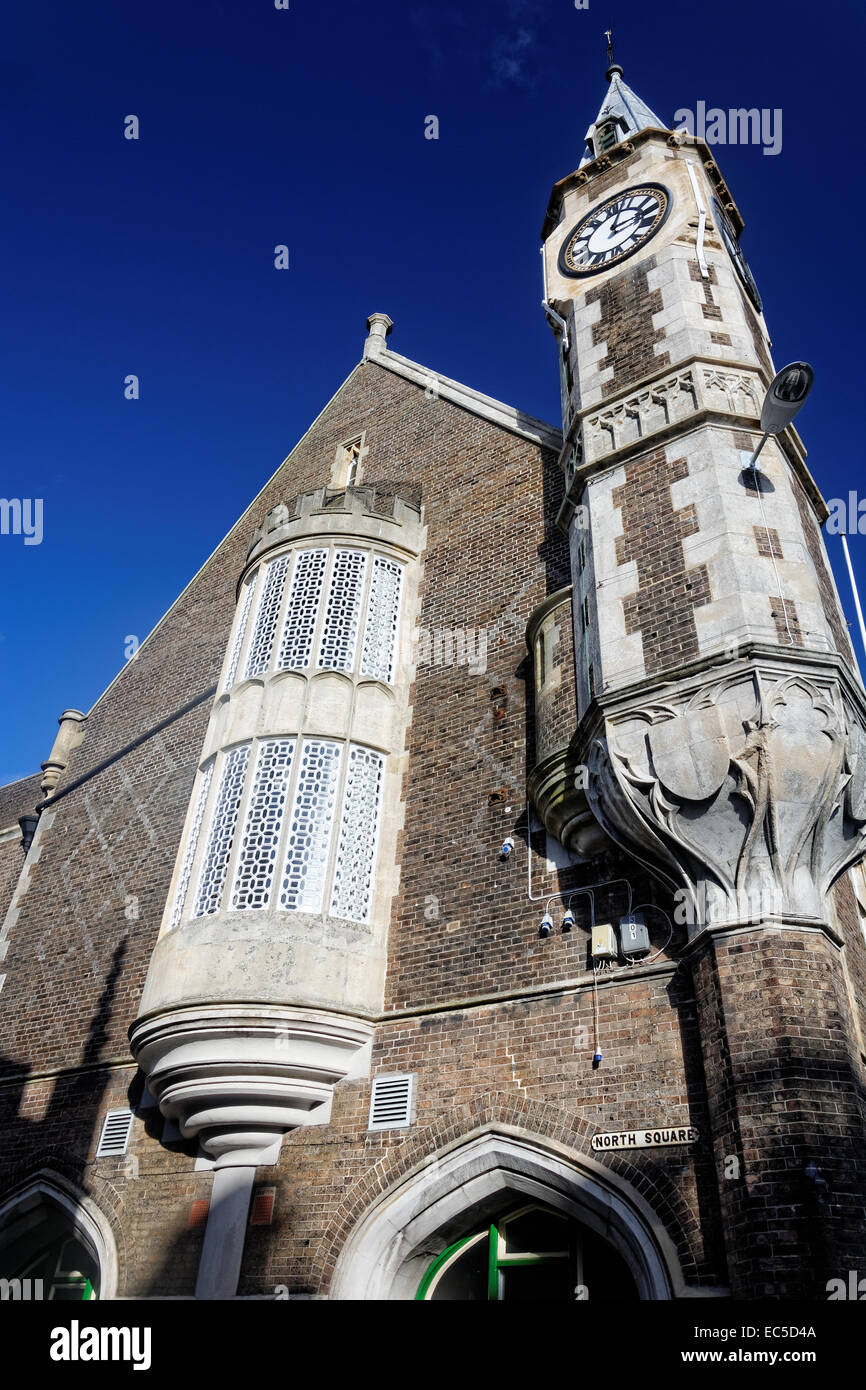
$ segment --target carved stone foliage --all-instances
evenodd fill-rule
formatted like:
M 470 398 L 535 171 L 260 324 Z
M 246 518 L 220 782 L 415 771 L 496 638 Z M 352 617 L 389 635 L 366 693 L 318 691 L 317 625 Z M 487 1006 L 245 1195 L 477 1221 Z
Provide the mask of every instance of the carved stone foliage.
M 685 369 L 665 378 L 609 407 L 587 417 L 584 423 L 587 459 L 592 459 L 652 434 L 693 413 L 696 408 L 695 390 L 692 369 Z
M 755 669 L 714 681 L 694 692 L 619 713 L 607 721 L 605 738 L 596 738 L 588 755 L 590 807 L 609 836 L 666 882 L 686 906 L 682 919 L 696 925 L 794 915 L 826 921 L 825 895 L 837 877 L 866 851 L 866 740 L 862 712 L 831 677 Z
M 754 419 L 759 415 L 760 383 L 756 374 L 713 366 L 697 369 L 690 367 L 680 369 L 593 411 L 587 413 L 583 421 L 585 461 L 593 462 L 637 441 L 651 437 L 701 411 L 721 412 L 739 419 Z

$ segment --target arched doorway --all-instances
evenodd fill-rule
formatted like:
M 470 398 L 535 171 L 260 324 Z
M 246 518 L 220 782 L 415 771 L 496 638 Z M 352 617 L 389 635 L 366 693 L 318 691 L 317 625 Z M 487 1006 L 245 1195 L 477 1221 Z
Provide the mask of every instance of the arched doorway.
M 96 1218 L 87 1199 L 80 1199 L 45 1178 L 39 1178 L 0 1205 L 0 1279 L 10 1281 L 10 1297 L 51 1301 L 88 1301 L 112 1296 L 116 1266 L 113 1247 L 103 1222 Z
M 577 1156 L 543 1139 L 492 1128 L 474 1134 L 424 1163 L 389 1190 L 365 1213 L 345 1242 L 335 1268 L 329 1297 L 356 1300 L 410 1300 L 428 1295 L 423 1281 L 435 1278 L 457 1246 L 474 1239 L 465 1256 L 479 1263 L 486 1250 L 490 1292 L 491 1225 L 497 1231 L 524 1208 L 538 1208 L 548 1223 L 547 1243 L 551 1244 L 550 1214 L 565 1218 L 565 1244 L 556 1248 L 572 1251 L 575 1245 L 596 1268 L 597 1299 L 619 1279 L 624 1297 L 658 1301 L 680 1296 L 686 1287 L 673 1242 L 644 1199 L 624 1181 L 590 1156 Z M 509 1254 L 519 1254 L 505 1231 L 504 1244 L 496 1250 L 504 1257 L 496 1292 L 519 1299 L 518 1284 L 522 1282 L 527 1300 L 533 1298 L 532 1279 L 514 1274 L 509 1281 Z M 561 1292 L 579 1267 L 576 1250 L 570 1265 L 548 1275 Z M 463 1276 L 478 1289 L 477 1279 L 468 1266 L 453 1277 L 457 1288 Z M 570 1297 L 578 1297 L 577 1286 L 587 1281 L 575 1278 Z M 545 1255 L 552 1251 L 526 1250 L 529 1255 Z
M 603 1238 L 561 1212 L 539 1203 L 512 1204 L 481 1229 L 459 1239 L 434 1258 L 421 1280 L 415 1298 L 421 1301 L 495 1301 L 552 1303 L 582 1301 L 623 1303 L 637 1300 L 637 1291 L 626 1262 Z

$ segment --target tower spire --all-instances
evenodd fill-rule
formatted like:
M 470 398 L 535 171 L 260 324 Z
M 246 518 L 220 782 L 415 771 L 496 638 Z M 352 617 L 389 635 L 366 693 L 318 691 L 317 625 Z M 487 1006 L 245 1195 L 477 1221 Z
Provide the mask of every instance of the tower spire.
M 597 117 L 586 133 L 586 147 L 581 163 L 581 167 L 602 153 L 641 130 L 648 128 L 667 128 L 660 119 L 623 80 L 623 68 L 614 61 L 613 32 L 611 27 L 603 31 L 606 39 L 608 64 L 606 77 L 609 87 Z

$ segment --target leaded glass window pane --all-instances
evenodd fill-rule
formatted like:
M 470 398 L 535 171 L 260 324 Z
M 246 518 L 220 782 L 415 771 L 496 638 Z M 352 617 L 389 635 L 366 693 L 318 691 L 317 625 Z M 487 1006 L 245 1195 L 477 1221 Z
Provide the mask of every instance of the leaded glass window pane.
M 246 581 L 240 615 L 223 686 L 223 690 L 228 690 L 233 685 L 245 636 L 256 583 L 257 572 Z
M 183 912 L 193 865 L 198 845 L 203 817 L 211 783 L 214 763 L 210 762 L 202 775 L 189 834 L 182 862 L 170 919 L 169 928 L 173 929 L 179 922 Z
M 368 558 L 364 552 L 337 550 L 335 555 L 322 634 L 320 640 L 317 666 L 321 668 L 351 671 L 353 666 L 360 620 L 361 602 Z
M 369 601 L 361 656 L 361 674 L 389 683 L 393 681 L 404 566 L 381 555 L 374 558 Z
M 343 748 L 339 743 L 309 738 L 302 743 L 297 785 L 291 815 L 284 873 L 280 895 L 280 905 L 287 910 L 321 912 L 331 831 L 334 819 L 338 777 Z
M 295 745 L 294 739 L 271 739 L 263 742 L 259 748 L 235 872 L 231 907 L 242 909 L 266 908 L 269 904 L 274 877 L 280 831 L 282 826 Z
M 215 913 L 219 909 L 234 836 L 251 746 L 247 744 L 232 749 L 225 758 L 218 793 L 213 811 L 207 846 L 202 865 L 194 916 L 200 916 Z
M 380 753 L 353 744 L 350 748 L 330 912 L 337 916 L 361 922 L 369 920 L 375 886 L 375 868 L 385 759 Z
M 283 554 L 267 564 L 265 571 L 265 577 L 253 635 L 247 656 L 244 678 L 264 673 L 268 668 L 290 560 L 290 554 Z
M 327 560 L 327 551 L 323 549 L 304 550 L 297 554 L 277 664 L 277 669 L 301 669 L 311 665 L 313 641 Z

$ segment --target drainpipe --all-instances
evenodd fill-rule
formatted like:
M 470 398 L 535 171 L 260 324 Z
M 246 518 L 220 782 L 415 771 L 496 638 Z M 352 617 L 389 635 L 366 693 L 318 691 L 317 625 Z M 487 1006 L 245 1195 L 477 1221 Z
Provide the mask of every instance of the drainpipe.
M 564 351 L 568 351 L 569 345 L 567 326 L 565 319 L 552 307 L 548 301 L 546 274 L 546 265 L 544 259 L 544 248 L 542 245 L 540 252 L 542 259 L 543 291 L 542 306 L 547 316 L 553 319 L 560 329 L 562 336 L 562 347 Z
M 696 254 L 702 278 L 709 279 L 709 272 L 704 253 L 704 235 L 707 212 L 699 187 L 692 160 L 686 160 L 687 169 L 698 213 L 698 225 L 696 241 Z

